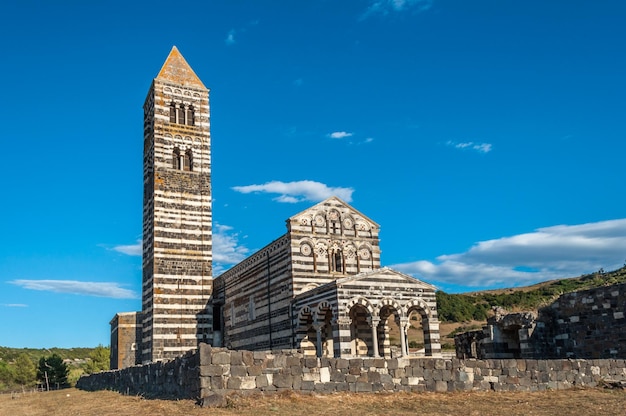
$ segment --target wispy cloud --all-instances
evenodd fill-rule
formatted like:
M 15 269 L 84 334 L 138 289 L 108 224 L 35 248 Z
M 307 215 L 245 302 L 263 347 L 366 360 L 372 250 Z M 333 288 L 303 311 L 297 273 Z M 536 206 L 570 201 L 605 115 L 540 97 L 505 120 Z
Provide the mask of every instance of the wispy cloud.
M 396 269 L 431 282 L 438 282 L 469 287 L 504 287 L 526 285 L 557 278 L 572 277 L 604 268 L 608 270 L 621 267 L 626 251 L 626 219 L 621 219 L 576 225 L 560 225 L 538 229 L 533 232 L 479 242 L 463 253 L 438 256 L 435 262 L 425 260 L 393 265 Z
M 352 201 L 353 188 L 334 187 L 330 187 L 322 183 L 308 180 L 290 182 L 272 181 L 264 184 L 240 186 L 236 186 L 231 189 L 241 193 L 261 193 L 280 194 L 274 200 L 278 202 L 289 203 L 293 203 L 305 201 L 318 202 L 323 200 L 331 196 L 336 196 L 348 202 Z
M 220 224 L 216 224 L 214 228 L 213 238 L 212 242 L 213 246 L 213 262 L 220 266 L 237 264 L 238 263 L 246 258 L 250 251 L 247 247 L 239 243 L 239 235 L 233 232 L 233 228 L 229 226 Z
M 28 307 L 28 305 L 24 304 L 3 304 L 1 305 L 5 307 L 16 308 L 21 308 Z
M 458 149 L 468 149 L 476 151 L 480 153 L 489 153 L 492 149 L 492 144 L 486 143 L 462 142 L 448 141 L 445 145 Z
M 118 283 L 110 282 L 89 282 L 69 280 L 14 280 L 7 282 L 26 289 L 42 291 L 48 291 L 58 293 L 67 293 L 71 294 L 123 299 L 134 299 L 138 298 L 137 294 L 130 290 L 120 287 Z
M 236 32 L 235 29 L 231 29 L 228 33 L 225 40 L 226 45 L 230 46 L 235 44 L 236 43 L 235 36 Z
M 341 131 L 337 131 L 335 132 L 329 133 L 328 136 L 329 137 L 333 139 L 340 139 L 347 138 L 353 136 L 353 133 L 349 132 Z
M 136 256 L 141 256 L 142 254 L 142 244 L 141 240 L 138 240 L 135 244 L 129 245 L 121 245 L 115 246 L 112 248 L 113 250 L 127 255 Z
M 434 0 L 373 0 L 360 18 L 362 20 L 374 15 L 385 16 L 395 13 L 409 12 L 414 13 L 420 13 L 429 10 L 432 6 Z

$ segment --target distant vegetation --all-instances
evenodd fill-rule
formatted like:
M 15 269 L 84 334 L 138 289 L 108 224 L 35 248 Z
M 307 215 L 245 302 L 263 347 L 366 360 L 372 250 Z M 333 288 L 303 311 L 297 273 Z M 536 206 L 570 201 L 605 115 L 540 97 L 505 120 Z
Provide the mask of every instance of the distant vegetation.
M 109 347 L 99 346 L 95 348 L 79 348 L 63 349 L 59 348 L 41 349 L 0 347 L 0 391 L 22 388 L 30 388 L 37 385 L 55 388 L 74 384 L 81 375 L 109 369 Z
M 463 294 L 448 294 L 442 291 L 436 292 L 439 318 L 443 322 L 467 323 L 471 321 L 485 321 L 494 306 L 500 306 L 509 311 L 536 310 L 552 302 L 561 294 L 621 283 L 626 283 L 626 264 L 624 268 L 609 272 L 603 270 L 578 277 L 551 281 L 528 287 L 487 291 Z M 32 387 L 39 383 L 45 385 L 45 367 L 52 366 L 60 367 L 53 373 L 54 383 L 73 385 L 81 375 L 109 369 L 109 347 L 99 346 L 95 348 L 79 348 L 63 349 L 59 348 L 41 349 L 0 347 L 0 391 L 26 387 Z M 456 332 L 477 329 L 477 325 L 465 324 L 457 328 Z M 67 366 L 67 379 L 63 378 L 64 370 L 58 360 Z
M 536 310 L 551 303 L 562 294 L 577 291 L 621 283 L 626 283 L 626 266 L 614 271 L 606 272 L 602 269 L 597 272 L 578 277 L 551 281 L 528 287 L 513 289 L 506 289 L 463 294 L 448 294 L 442 291 L 437 292 L 438 315 L 440 320 L 446 322 L 468 322 L 473 320 L 484 321 L 493 307 L 498 306 L 510 311 L 531 310 Z

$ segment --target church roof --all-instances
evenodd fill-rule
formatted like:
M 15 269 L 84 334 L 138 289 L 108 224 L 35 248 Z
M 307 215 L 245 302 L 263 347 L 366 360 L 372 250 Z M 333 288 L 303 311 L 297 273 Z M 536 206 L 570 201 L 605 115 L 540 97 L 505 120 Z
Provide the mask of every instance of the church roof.
M 328 210 L 328 209 L 341 207 L 346 208 L 362 218 L 367 221 L 379 228 L 380 225 L 338 197 L 336 196 L 332 196 L 315 205 L 304 210 L 290 217 L 289 220 L 293 220 L 307 213 L 312 212 L 316 212 L 320 210 Z
M 185 86 L 196 87 L 207 89 L 195 73 L 178 50 L 176 46 L 173 46 L 165 62 L 156 78 L 159 79 L 168 81 Z
M 375 278 L 379 279 L 378 283 L 380 284 L 380 279 L 383 278 L 398 280 L 403 281 L 409 284 L 423 289 L 436 290 L 435 286 L 403 273 L 399 272 L 388 267 L 385 267 L 369 271 L 339 279 L 333 282 L 340 286 L 362 281 L 366 281 Z

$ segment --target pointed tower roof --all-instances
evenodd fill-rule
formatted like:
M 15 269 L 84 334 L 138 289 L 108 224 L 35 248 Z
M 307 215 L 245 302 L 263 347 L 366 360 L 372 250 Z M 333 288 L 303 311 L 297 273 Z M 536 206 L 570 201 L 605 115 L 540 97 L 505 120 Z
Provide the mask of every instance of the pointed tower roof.
M 178 50 L 176 46 L 173 46 L 165 62 L 156 78 L 159 79 L 168 81 L 186 86 L 206 88 L 202 82 L 195 73 Z

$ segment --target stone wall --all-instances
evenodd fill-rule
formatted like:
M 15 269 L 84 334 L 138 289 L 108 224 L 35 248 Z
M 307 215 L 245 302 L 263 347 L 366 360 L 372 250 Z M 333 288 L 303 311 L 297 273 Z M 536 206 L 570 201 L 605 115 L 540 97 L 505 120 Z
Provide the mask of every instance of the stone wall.
M 626 360 L 536 360 L 526 359 L 488 360 L 473 360 L 418 358 L 356 358 L 350 359 L 305 357 L 301 353 L 286 351 L 276 353 L 226 350 L 201 344 L 199 349 L 173 361 L 133 367 L 117 371 L 110 371 L 82 377 L 76 386 L 84 390 L 112 389 L 127 394 L 140 394 L 147 397 L 179 398 L 183 399 L 204 398 L 235 392 L 273 392 L 285 390 L 304 392 L 328 392 L 424 391 L 437 392 L 484 390 L 507 391 L 534 391 L 585 386 L 593 387 L 604 381 L 626 381 Z
M 472 358 L 484 359 L 493 358 L 543 358 L 558 359 L 562 358 L 589 359 L 626 359 L 626 284 L 619 284 L 565 294 L 548 306 L 539 310 L 538 317 L 528 312 L 505 314 L 497 309 L 495 316 L 488 319 L 486 326 L 481 330 L 455 335 L 456 356 L 461 359 Z

